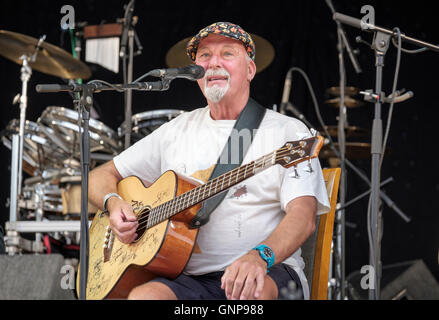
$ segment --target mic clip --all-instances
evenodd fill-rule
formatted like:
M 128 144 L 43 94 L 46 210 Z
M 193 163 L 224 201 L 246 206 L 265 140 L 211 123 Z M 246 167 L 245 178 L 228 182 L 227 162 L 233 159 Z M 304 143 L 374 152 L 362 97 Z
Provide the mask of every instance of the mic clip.
M 397 103 L 402 102 L 414 96 L 412 91 L 406 91 L 403 87 L 403 89 L 395 91 L 395 96 L 393 97 L 392 94 L 386 97 L 384 91 L 379 94 L 373 93 L 372 89 L 358 92 L 364 96 L 364 101 L 374 103 L 378 102 L 383 103 L 391 103 L 393 98 L 393 103 Z

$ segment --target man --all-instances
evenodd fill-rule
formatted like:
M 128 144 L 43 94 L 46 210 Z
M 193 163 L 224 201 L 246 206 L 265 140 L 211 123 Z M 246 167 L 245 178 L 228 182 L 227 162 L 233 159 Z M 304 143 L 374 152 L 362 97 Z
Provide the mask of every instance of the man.
M 128 298 L 138 299 L 275 299 L 279 297 L 280 289 L 293 280 L 302 289 L 305 298 L 309 298 L 309 290 L 303 271 L 303 261 L 300 255 L 300 246 L 315 229 L 315 215 L 326 211 L 330 208 L 319 162 L 315 158 L 311 163 L 313 170 L 307 170 L 308 164 L 303 162 L 295 168 L 286 169 L 277 165 L 265 170 L 228 191 L 227 196 L 211 214 L 209 222 L 199 228 L 197 243 L 200 251 L 194 252 L 182 274 L 174 280 L 160 277 L 133 289 Z M 90 179 L 89 198 L 96 206 L 109 208 L 110 216 L 110 225 L 119 240 L 127 244 L 135 240 L 137 223 L 130 204 L 115 195 L 117 182 L 130 175 L 136 175 L 147 184 L 154 182 L 162 173 L 169 169 L 204 180 L 209 177 L 209 170 L 216 162 L 226 142 L 236 120 L 248 102 L 250 94 L 250 83 L 256 74 L 255 47 L 250 35 L 237 25 L 226 22 L 219 22 L 206 27 L 190 40 L 187 47 L 188 56 L 206 71 L 204 78 L 197 81 L 207 101 L 209 106 L 185 113 L 165 124 L 126 150 L 109 162 L 91 172 Z M 282 146 L 285 142 L 297 140 L 310 136 L 308 129 L 298 120 L 267 110 L 243 162 L 245 164 Z

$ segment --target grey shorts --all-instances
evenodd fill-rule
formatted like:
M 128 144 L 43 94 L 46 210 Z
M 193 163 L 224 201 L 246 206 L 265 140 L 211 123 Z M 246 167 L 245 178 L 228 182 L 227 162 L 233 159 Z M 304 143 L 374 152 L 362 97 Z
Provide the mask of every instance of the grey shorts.
M 224 272 L 220 271 L 197 276 L 191 276 L 180 274 L 176 279 L 169 279 L 162 277 L 155 278 L 151 281 L 161 282 L 167 286 L 172 290 L 179 300 L 201 300 L 205 299 L 212 300 L 226 300 L 225 292 L 221 287 L 221 278 Z M 296 272 L 286 264 L 281 263 L 270 268 L 268 275 L 272 278 L 278 287 L 279 295 L 279 300 L 281 297 L 281 288 L 288 287 L 289 281 L 294 281 L 298 289 L 302 289 L 300 280 Z

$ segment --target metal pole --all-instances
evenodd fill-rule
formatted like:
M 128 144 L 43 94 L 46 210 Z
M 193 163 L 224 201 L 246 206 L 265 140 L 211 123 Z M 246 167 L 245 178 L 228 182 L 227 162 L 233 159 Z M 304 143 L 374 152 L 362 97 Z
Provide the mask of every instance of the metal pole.
M 338 121 L 338 139 L 340 151 L 340 158 L 341 176 L 339 194 L 339 203 L 342 207 L 345 203 L 346 187 L 345 149 L 345 133 L 344 129 L 347 121 L 346 108 L 344 104 L 345 88 L 345 74 L 343 52 L 343 43 L 341 37 L 342 30 L 339 26 L 337 29 L 338 35 L 338 41 L 340 82 L 339 86 L 340 90 L 339 123 Z M 335 266 L 335 276 L 337 281 L 338 289 L 335 297 L 339 300 L 345 300 L 345 214 L 344 210 L 337 211 L 336 220 L 336 236 L 335 259 L 336 257 Z
M 376 63 L 376 77 L 375 94 L 379 96 L 375 103 L 375 112 L 372 127 L 371 156 L 372 156 L 371 167 L 371 188 L 369 220 L 370 226 L 370 232 L 372 239 L 370 239 L 370 265 L 375 269 L 375 281 L 374 285 L 369 288 L 369 299 L 374 300 L 380 300 L 381 263 L 380 258 L 381 254 L 380 241 L 380 235 L 382 215 L 379 209 L 380 205 L 380 161 L 382 154 L 382 121 L 381 117 L 382 81 L 382 75 L 384 63 L 384 57 L 389 45 L 390 36 L 380 32 L 376 32 L 374 39 L 373 47 L 375 51 Z
M 32 69 L 30 67 L 28 63 L 28 58 L 25 54 L 21 58 L 23 62 L 21 70 L 22 92 L 20 98 L 20 121 L 19 134 L 20 140 L 19 144 L 18 167 L 18 173 L 17 196 L 21 195 L 22 171 L 23 148 L 24 140 L 24 129 L 26 118 L 26 112 L 28 99 L 27 98 L 27 92 L 28 82 L 32 73 Z
M 13 223 L 14 225 L 17 220 L 17 214 L 18 196 L 17 191 L 18 193 L 18 178 L 17 173 L 18 175 L 19 153 L 19 146 L 20 142 L 19 139 L 19 135 L 15 134 L 12 137 L 12 145 L 11 168 L 11 176 L 10 199 L 10 213 L 9 222 Z
M 125 149 L 129 147 L 131 142 L 131 128 L 132 106 L 132 90 L 127 90 L 125 93 L 126 97 L 125 116 Z M 134 39 L 134 31 L 131 27 L 128 33 L 129 49 L 129 57 L 127 75 L 127 83 L 131 83 L 133 80 L 133 61 Z

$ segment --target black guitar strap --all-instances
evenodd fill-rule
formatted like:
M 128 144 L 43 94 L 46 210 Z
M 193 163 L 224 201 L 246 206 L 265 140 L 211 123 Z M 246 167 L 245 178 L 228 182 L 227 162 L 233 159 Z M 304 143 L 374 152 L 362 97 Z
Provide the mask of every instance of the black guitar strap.
M 211 180 L 219 176 L 240 166 L 246 153 L 252 143 L 244 143 L 243 137 L 246 137 L 245 132 L 243 135 L 239 134 L 242 130 L 249 130 L 251 142 L 253 141 L 254 129 L 258 128 L 267 110 L 250 97 L 245 107 L 241 112 L 237 120 L 225 146 L 209 178 Z M 202 206 L 190 224 L 190 228 L 197 228 L 207 223 L 209 220 L 210 215 L 226 196 L 227 192 L 225 190 L 219 194 L 206 200 L 202 204 Z M 238 134 L 239 140 L 239 163 L 233 161 L 232 137 L 234 134 Z

